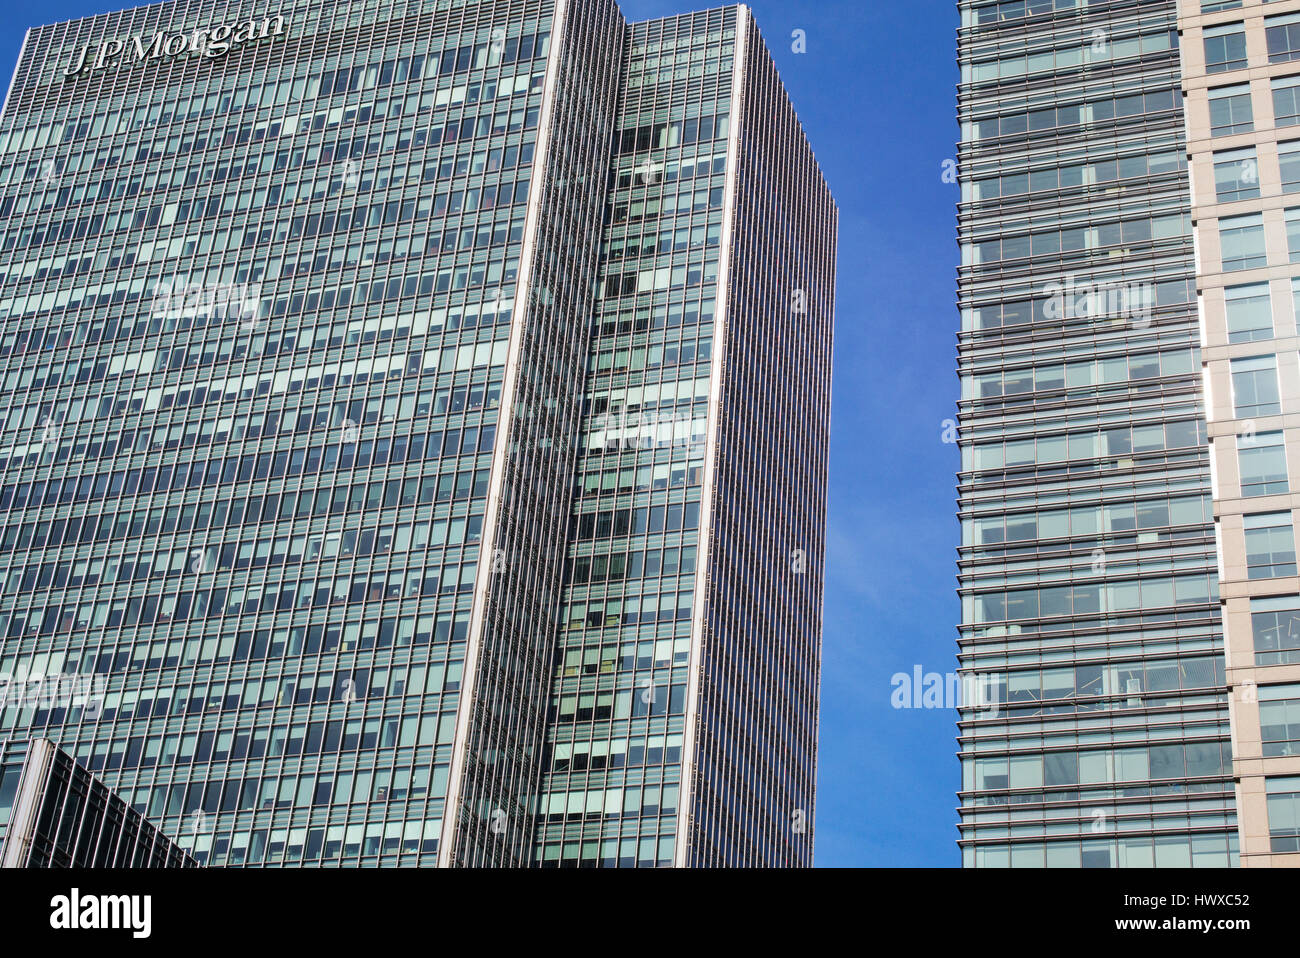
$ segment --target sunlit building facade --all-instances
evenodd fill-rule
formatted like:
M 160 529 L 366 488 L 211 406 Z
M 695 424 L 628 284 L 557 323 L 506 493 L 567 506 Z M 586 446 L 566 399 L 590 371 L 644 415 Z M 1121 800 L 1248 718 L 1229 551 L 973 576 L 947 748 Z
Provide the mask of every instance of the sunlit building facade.
M 809 865 L 812 852 L 836 210 L 747 8 L 735 7 L 629 25 L 611 0 L 444 0 L 241 3 L 190 0 L 39 27 L 28 33 L 0 121 L 0 408 L 6 424 L 0 456 L 0 675 L 89 684 L 90 694 L 0 699 L 0 735 L 50 739 L 205 865 Z
M 1183 74 L 1197 252 L 1202 342 L 1218 545 L 1242 866 L 1300 866 L 1300 580 L 1296 568 L 1293 519 L 1300 500 L 1291 477 L 1300 475 L 1300 355 L 1297 350 L 1300 261 L 1300 2 L 1186 2 L 1180 2 Z
M 973 692 L 960 712 L 960 846 L 966 867 L 1193 867 L 1237 864 L 1239 849 L 1210 463 L 1201 375 L 1201 340 L 1176 3 L 1171 0 L 997 0 L 960 3 L 960 338 L 960 668 Z
M 763 41 L 744 7 L 631 25 L 621 81 L 618 136 L 607 173 L 610 191 L 593 319 L 559 640 L 557 647 L 535 859 L 543 865 L 622 866 L 656 864 L 782 866 L 811 865 L 837 213 Z

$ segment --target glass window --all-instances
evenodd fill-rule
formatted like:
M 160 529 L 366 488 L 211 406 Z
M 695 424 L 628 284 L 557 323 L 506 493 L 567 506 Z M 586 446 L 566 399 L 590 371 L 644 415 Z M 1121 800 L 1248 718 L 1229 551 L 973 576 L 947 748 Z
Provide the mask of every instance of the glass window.
M 1272 853 L 1300 852 L 1300 777 L 1279 777 L 1266 780 L 1267 810 Z
M 1300 76 L 1273 78 L 1272 87 L 1275 125 L 1279 127 L 1300 124 Z
M 1211 132 L 1213 136 L 1229 135 L 1253 131 L 1253 110 L 1249 84 L 1241 84 L 1209 90 L 1209 101 Z
M 0 767 L 0 838 L 3 838 L 3 827 L 9 820 L 12 807 L 24 766 L 20 763 L 14 763 Z M 4 745 L 0 743 L 0 752 L 4 751 Z
M 1265 757 L 1292 756 L 1300 754 L 1300 684 L 1261 686 L 1258 695 L 1261 731 L 1262 753 Z
M 1237 271 L 1267 266 L 1266 249 L 1262 213 L 1242 216 L 1221 218 L 1219 223 L 1222 263 L 1223 271 Z
M 1221 25 L 1207 28 L 1203 32 L 1203 38 L 1207 73 L 1223 72 L 1242 68 L 1247 65 L 1246 37 L 1243 23 Z
M 1225 288 L 1225 312 L 1230 343 L 1248 342 L 1271 339 L 1273 335 L 1273 324 L 1270 292 L 1268 283 L 1261 283 Z
M 1300 59 L 1300 12 L 1266 19 L 1265 24 L 1267 46 L 1270 64 Z
M 1285 493 L 1289 491 L 1284 439 L 1282 431 L 1238 436 L 1238 455 L 1241 478 L 1241 493 L 1244 498 Z
M 1284 193 L 1300 192 L 1300 141 L 1293 141 L 1278 144 L 1278 157 L 1282 189 Z
M 1252 626 L 1256 666 L 1268 666 L 1300 663 L 1300 596 L 1276 596 L 1251 599 Z
M 1300 208 L 1285 210 L 1285 218 L 1290 262 L 1300 262 Z
M 1216 198 L 1221 202 L 1226 202 L 1257 198 L 1260 194 L 1257 156 L 1254 146 L 1244 149 L 1225 151 L 1214 154 L 1214 173 L 1216 189 Z
M 1256 417 L 1280 414 L 1281 410 L 1275 356 L 1262 356 L 1231 360 L 1231 370 L 1236 418 L 1245 419 Z
M 1284 512 L 1244 516 L 1244 530 L 1248 579 L 1254 579 L 1296 575 L 1296 564 L 1291 514 Z

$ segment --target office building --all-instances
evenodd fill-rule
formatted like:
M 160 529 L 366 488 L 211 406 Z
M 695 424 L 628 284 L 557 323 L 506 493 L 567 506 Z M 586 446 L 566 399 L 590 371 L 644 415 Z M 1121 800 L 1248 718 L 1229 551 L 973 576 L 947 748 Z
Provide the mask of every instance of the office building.
M 619 103 L 620 133 L 608 175 L 611 191 L 591 339 L 564 592 L 535 856 L 544 864 L 811 865 L 837 213 L 752 17 L 742 7 L 630 26 Z
M 809 865 L 812 855 L 836 208 L 748 9 L 738 6 L 629 25 L 611 0 L 187 0 L 40 27 L 29 31 L 0 120 L 0 389 L 8 442 L 0 451 L 0 674 L 106 682 L 94 706 L 13 706 L 0 713 L 0 735 L 48 737 L 206 865 Z
M 34 739 L 28 742 L 0 741 L 0 868 L 156 868 L 195 867 L 196 861 L 48 740 Z
M 960 846 L 966 867 L 1198 867 L 1237 864 L 1240 852 L 1215 530 L 1212 476 L 1202 384 L 1196 260 L 1180 53 L 1179 12 L 1173 0 L 962 0 L 960 39 L 960 438 L 960 669 L 975 690 L 960 713 Z M 1278 545 L 1282 533 L 1265 521 L 1258 536 Z M 1206 256 L 1203 220 L 1199 223 L 1200 256 Z
M 1295 560 L 1294 517 L 1300 498 L 1290 478 L 1300 476 L 1300 361 L 1297 334 L 1300 249 L 1300 2 L 1185 2 L 1179 8 L 1193 220 L 1195 224 L 1202 347 L 1232 731 L 1242 866 L 1300 866 L 1300 583 Z

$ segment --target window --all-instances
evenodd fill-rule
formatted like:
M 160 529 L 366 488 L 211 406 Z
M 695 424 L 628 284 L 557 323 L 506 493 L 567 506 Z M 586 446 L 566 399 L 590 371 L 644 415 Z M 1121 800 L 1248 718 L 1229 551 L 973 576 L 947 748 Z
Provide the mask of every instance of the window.
M 1255 147 L 1221 152 L 1214 155 L 1214 174 L 1216 190 L 1216 198 L 1221 202 L 1226 202 L 1256 198 L 1260 196 L 1258 165 Z
M 1243 23 L 1222 25 L 1206 28 L 1203 32 L 1203 38 L 1207 73 L 1223 72 L 1242 68 L 1247 65 L 1246 40 Z
M 1223 271 L 1237 271 L 1267 266 L 1265 239 L 1262 214 L 1256 213 L 1243 216 L 1221 218 L 1219 223 L 1222 263 Z
M 1231 360 L 1231 371 L 1236 418 L 1242 419 L 1281 414 L 1275 355 Z
M 1273 335 L 1273 325 L 1269 285 L 1264 283 L 1225 288 L 1225 311 L 1230 344 L 1271 339 Z
M 1300 13 L 1268 18 L 1265 22 L 1267 46 L 1270 64 L 1300 59 Z
M 1214 137 L 1249 132 L 1253 132 L 1253 110 L 1249 84 L 1241 84 L 1209 90 L 1209 101 L 1211 133 Z
M 1300 262 L 1300 208 L 1286 210 L 1285 218 L 1289 253 L 1291 263 Z
M 1300 76 L 1288 77 L 1272 79 L 1272 91 L 1275 123 L 1278 127 L 1300 124 Z
M 24 766 L 20 762 L 0 767 L 0 821 L 8 822 L 22 772 Z M 0 746 L 0 753 L 3 753 L 3 746 Z
M 1300 755 L 1300 684 L 1262 686 L 1258 692 L 1263 757 L 1273 757 Z
M 1272 432 L 1238 436 L 1238 455 L 1241 478 L 1241 493 L 1244 498 L 1285 493 L 1289 491 L 1285 446 L 1282 432 Z
M 1272 578 L 1295 575 L 1297 570 L 1291 516 L 1290 512 L 1261 514 L 1243 517 L 1248 579 Z
M 1300 663 L 1300 596 L 1276 596 L 1251 599 L 1252 626 L 1256 666 L 1284 665 Z
M 1284 193 L 1300 192 L 1300 141 L 1293 141 L 1278 144 L 1278 157 L 1282 189 Z
M 1280 777 L 1266 779 L 1267 810 L 1272 853 L 1300 852 L 1300 777 Z

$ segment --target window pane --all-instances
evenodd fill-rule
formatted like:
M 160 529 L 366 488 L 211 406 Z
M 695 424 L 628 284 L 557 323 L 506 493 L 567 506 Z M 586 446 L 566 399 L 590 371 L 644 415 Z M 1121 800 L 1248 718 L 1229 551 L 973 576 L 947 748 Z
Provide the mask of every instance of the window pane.
M 1270 18 L 1265 21 L 1267 46 L 1270 63 L 1286 62 L 1300 58 L 1300 15 L 1294 14 Z
M 1248 578 L 1253 579 L 1296 575 L 1296 561 L 1290 512 L 1244 516 L 1244 532 L 1246 548 Z
M 1300 77 L 1275 78 L 1272 82 L 1272 88 L 1275 122 L 1277 126 L 1295 125 L 1300 122 Z
M 1242 497 L 1251 497 L 1287 493 L 1288 489 L 1288 480 L 1284 441 L 1282 432 L 1247 434 L 1238 437 L 1238 455 L 1241 478 Z
M 1300 663 L 1300 596 L 1283 596 L 1251 600 L 1252 625 L 1256 665 L 1263 666 Z
M 1219 223 L 1223 271 L 1234 271 L 1257 268 L 1267 265 L 1267 261 L 1262 214 L 1252 214 L 1247 216 L 1225 217 Z
M 1212 136 L 1221 136 L 1249 132 L 1253 132 L 1253 110 L 1249 84 L 1241 84 L 1209 91 L 1209 100 L 1211 131 Z
M 1214 155 L 1214 171 L 1217 199 L 1222 202 L 1257 198 L 1260 194 L 1258 168 L 1255 147 L 1245 149 L 1226 151 Z
M 1221 72 L 1242 68 L 1247 65 L 1247 56 L 1245 32 L 1242 24 L 1230 24 L 1204 29 L 1203 34 L 1206 68 L 1207 73 Z
M 1264 356 L 1233 360 L 1231 365 L 1236 417 L 1244 419 L 1260 416 L 1280 414 L 1280 397 L 1277 378 L 1275 356 Z
M 1279 164 L 1283 192 L 1300 192 L 1300 140 L 1286 143 L 1279 143 L 1278 148 Z
M 1259 283 L 1225 289 L 1225 309 L 1230 343 L 1247 342 L 1273 338 L 1273 326 L 1270 293 L 1268 283 Z

